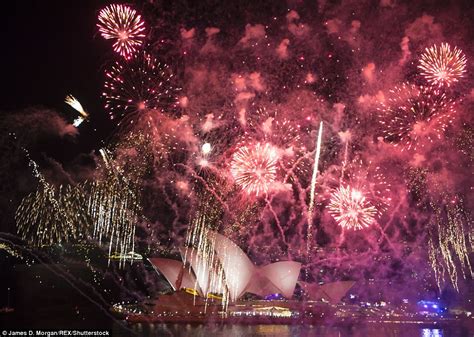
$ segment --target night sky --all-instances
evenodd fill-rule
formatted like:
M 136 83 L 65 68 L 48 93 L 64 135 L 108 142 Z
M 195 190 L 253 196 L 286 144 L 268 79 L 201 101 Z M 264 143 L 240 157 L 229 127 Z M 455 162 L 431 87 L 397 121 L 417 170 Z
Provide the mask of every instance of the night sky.
M 143 53 L 125 62 L 98 33 L 97 15 L 110 1 L 9 1 L 4 11 L 1 60 L 3 84 L 0 111 L 4 114 L 1 169 L 1 213 L 5 232 L 16 233 L 14 214 L 24 197 L 41 185 L 29 166 L 23 148 L 28 150 L 51 186 L 80 186 L 91 199 L 98 193 L 91 182 L 107 185 L 111 172 L 97 150 L 107 146 L 111 160 L 133 186 L 144 209 L 137 224 L 136 249 L 141 252 L 154 245 L 167 253 L 176 253 L 194 219 L 205 213 L 209 227 L 224 233 L 241 246 L 258 265 L 285 259 L 307 262 L 315 280 L 378 279 L 395 283 L 386 289 L 396 295 L 400 291 L 435 294 L 441 283 L 453 291 L 453 278 L 446 274 L 435 280 L 434 270 L 444 270 L 449 261 L 442 257 L 438 246 L 442 243 L 452 254 L 458 268 L 468 268 L 474 242 L 472 227 L 472 164 L 474 87 L 472 74 L 474 10 L 470 1 L 251 1 L 141 1 L 130 5 L 142 14 L 147 28 Z M 425 48 L 444 42 L 461 49 L 467 58 L 466 73 L 449 88 L 432 88 L 416 66 Z M 372 212 L 366 225 L 361 231 L 344 228 L 328 209 L 343 183 L 362 190 L 379 210 Z M 401 110 L 424 95 L 442 97 L 454 118 L 447 118 L 442 103 L 437 116 L 445 123 L 441 128 L 429 119 L 414 122 L 402 117 L 400 124 L 417 146 L 408 148 L 393 130 L 384 130 Z M 260 154 L 264 142 L 271 150 L 266 159 L 278 158 L 263 193 L 257 195 L 238 179 L 240 173 L 254 170 L 245 166 Z M 313 181 L 315 141 L 320 121 L 324 123 L 318 180 L 313 189 L 315 210 L 308 225 L 308 203 Z M 119 126 L 121 105 L 114 111 L 104 108 L 104 90 L 112 106 L 120 104 L 112 98 L 118 92 L 129 100 L 130 123 Z M 63 102 L 67 93 L 76 96 L 91 118 L 76 129 L 70 125 L 78 114 Z M 146 93 L 163 90 L 164 101 L 135 97 L 128 84 L 133 82 Z M 152 63 L 168 63 L 173 79 L 140 65 L 149 55 Z M 105 74 L 116 61 L 127 71 L 110 79 L 116 89 L 104 88 Z M 306 254 L 307 229 L 313 228 L 315 253 L 310 260 Z M 202 145 L 209 141 L 212 153 L 203 155 Z M 5 135 L 12 130 L 18 134 L 18 143 Z M 113 185 L 118 194 L 133 188 Z M 456 241 L 447 229 L 455 222 Z M 462 249 L 454 249 L 460 238 L 465 238 Z M 472 288 L 470 277 L 459 287 Z M 49 221 L 47 208 L 37 211 Z M 436 263 L 429 259 L 428 251 L 434 252 Z M 77 214 L 77 208 L 63 213 Z
M 64 102 L 64 97 L 68 94 L 72 94 L 79 98 L 87 110 L 91 112 L 93 122 L 84 126 L 76 145 L 69 144 L 72 148 L 64 147 L 64 160 L 68 157 L 68 152 L 87 151 L 96 148 L 97 142 L 104 138 L 103 134 L 111 131 L 111 125 L 103 112 L 103 103 L 100 99 L 103 76 L 103 68 L 106 60 L 113 56 L 111 51 L 98 34 L 95 24 L 98 11 L 111 1 L 14 1 L 4 3 L 6 16 L 1 22 L 5 47 L 1 54 L 1 61 L 4 66 L 2 73 L 4 81 L 0 111 L 16 110 L 32 106 L 46 107 L 61 112 L 70 110 Z

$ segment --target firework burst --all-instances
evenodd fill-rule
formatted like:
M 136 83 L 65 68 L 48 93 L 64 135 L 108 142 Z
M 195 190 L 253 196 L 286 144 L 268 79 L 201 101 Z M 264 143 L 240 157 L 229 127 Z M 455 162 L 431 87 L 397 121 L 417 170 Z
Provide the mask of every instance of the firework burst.
M 396 145 L 408 150 L 416 150 L 425 145 L 425 140 L 432 142 L 437 139 L 441 139 L 448 126 L 453 123 L 455 112 L 455 106 L 454 101 L 438 90 L 404 83 L 403 85 L 390 91 L 391 95 L 387 104 L 383 103 L 380 112 L 380 122 L 383 128 L 382 132 L 385 140 Z
M 391 194 L 391 186 L 382 172 L 381 168 L 370 161 L 366 161 L 356 157 L 348 166 L 346 172 L 345 170 L 346 175 L 343 180 L 347 181 L 350 186 L 355 189 L 362 192 L 366 198 L 377 210 L 377 215 L 380 216 L 387 208 L 391 201 L 390 192 Z
M 168 65 L 159 62 L 152 56 L 143 52 L 131 61 L 126 63 L 117 61 L 105 74 L 106 78 L 102 95 L 105 100 L 105 108 L 108 112 L 112 120 L 118 120 L 118 124 L 127 123 L 136 123 L 139 118 L 148 111 L 154 109 L 166 112 L 174 111 L 178 104 L 178 93 L 180 89 L 174 85 L 174 75 Z
M 277 111 L 272 111 L 265 108 L 258 108 L 248 121 L 248 126 L 246 129 L 246 134 L 255 139 L 257 139 L 263 142 L 268 142 L 283 149 L 286 152 L 292 152 L 301 149 L 305 150 L 302 141 L 302 134 L 300 125 L 285 117 Z
M 249 194 L 254 194 L 257 196 L 263 193 L 267 193 L 276 178 L 277 170 L 277 165 L 279 157 L 277 149 L 268 143 L 263 144 L 259 143 L 254 145 L 242 146 L 233 155 L 231 166 L 231 173 L 238 185 Z
M 332 194 L 329 206 L 329 212 L 341 227 L 345 229 L 357 230 L 367 228 L 373 223 L 378 212 L 376 208 L 368 202 L 361 191 L 355 189 L 350 186 L 341 186 Z
M 418 67 L 421 71 L 421 73 L 430 84 L 437 86 L 446 86 L 448 87 L 459 80 L 463 76 L 466 71 L 466 58 L 462 51 L 455 46 L 452 50 L 450 44 L 444 43 L 440 46 L 434 45 L 430 48 L 426 48 L 420 59 L 420 63 Z
M 213 171 L 218 170 L 219 165 L 225 161 L 223 155 L 228 149 L 233 140 L 233 137 L 223 137 L 222 134 L 231 132 L 223 125 L 207 132 L 196 132 L 196 145 L 193 149 L 193 155 L 195 159 L 194 161 L 201 172 L 209 173 L 209 170 Z
M 277 111 L 269 110 L 264 107 L 256 110 L 248 119 L 248 126 L 246 127 L 244 137 L 250 142 L 255 140 L 259 142 L 272 144 L 278 151 L 280 155 L 279 165 L 285 173 L 284 181 L 298 177 L 305 177 L 311 168 L 311 159 L 304 142 L 306 134 L 299 123 L 285 117 Z
M 137 49 L 142 46 L 145 35 L 143 33 L 145 28 L 144 23 L 140 15 L 133 9 L 126 5 L 112 4 L 101 10 L 98 17 L 99 22 L 97 25 L 102 36 L 106 39 L 110 39 L 115 40 L 113 47 L 114 51 L 121 55 L 126 59 L 130 59 Z

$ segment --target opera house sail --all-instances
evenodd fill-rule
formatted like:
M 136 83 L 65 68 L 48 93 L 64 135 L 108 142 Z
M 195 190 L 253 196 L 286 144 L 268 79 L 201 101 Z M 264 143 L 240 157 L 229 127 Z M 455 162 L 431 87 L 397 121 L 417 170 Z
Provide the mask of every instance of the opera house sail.
M 278 294 L 288 299 L 292 299 L 297 283 L 301 286 L 309 299 L 334 303 L 338 303 L 355 282 L 350 281 L 329 283 L 324 285 L 310 284 L 298 280 L 302 263 L 293 261 L 281 261 L 262 266 L 256 266 L 239 246 L 221 234 L 209 231 L 208 235 L 212 238 L 212 250 L 213 262 L 209 263 L 208 256 L 204 256 L 199 250 L 192 247 L 183 247 L 179 249 L 182 261 L 165 258 L 153 258 L 149 259 L 157 271 L 163 275 L 174 290 L 187 289 L 202 297 L 207 297 L 211 294 L 228 294 L 230 302 L 235 302 L 248 292 L 262 298 L 272 295 Z

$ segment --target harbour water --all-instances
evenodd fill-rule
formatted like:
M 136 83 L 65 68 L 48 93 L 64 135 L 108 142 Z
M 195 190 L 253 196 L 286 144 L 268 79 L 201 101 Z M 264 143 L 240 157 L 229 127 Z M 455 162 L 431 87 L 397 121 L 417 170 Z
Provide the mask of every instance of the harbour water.
M 348 327 L 340 327 L 301 325 L 252 325 L 222 324 L 218 325 L 210 324 L 134 324 L 125 329 L 119 325 L 114 325 L 113 337 L 128 337 L 132 335 L 151 337 L 160 337 L 164 336 L 181 337 L 185 337 L 189 336 L 196 337 L 474 337 L 474 332 L 455 326 L 447 328 L 428 328 L 416 326 L 398 325 L 355 325 Z

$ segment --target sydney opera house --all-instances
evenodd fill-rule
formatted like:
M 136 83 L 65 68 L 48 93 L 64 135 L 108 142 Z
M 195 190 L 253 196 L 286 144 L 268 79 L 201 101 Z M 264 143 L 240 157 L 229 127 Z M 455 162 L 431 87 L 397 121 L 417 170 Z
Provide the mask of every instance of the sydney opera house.
M 335 282 L 322 285 L 303 282 L 299 280 L 301 268 L 301 263 L 292 261 L 281 261 L 262 266 L 256 266 L 242 250 L 235 243 L 218 233 L 213 233 L 215 239 L 213 247 L 213 257 L 220 268 L 214 268 L 208 264 L 208 257 L 203 257 L 197 249 L 188 247 L 180 249 L 182 261 L 165 258 L 149 258 L 157 272 L 165 278 L 175 292 L 183 289 L 200 297 L 206 298 L 210 296 L 227 293 L 230 303 L 237 301 L 247 294 L 263 299 L 279 296 L 288 300 L 292 300 L 297 284 L 304 291 L 306 299 L 337 304 L 354 284 L 350 281 Z

